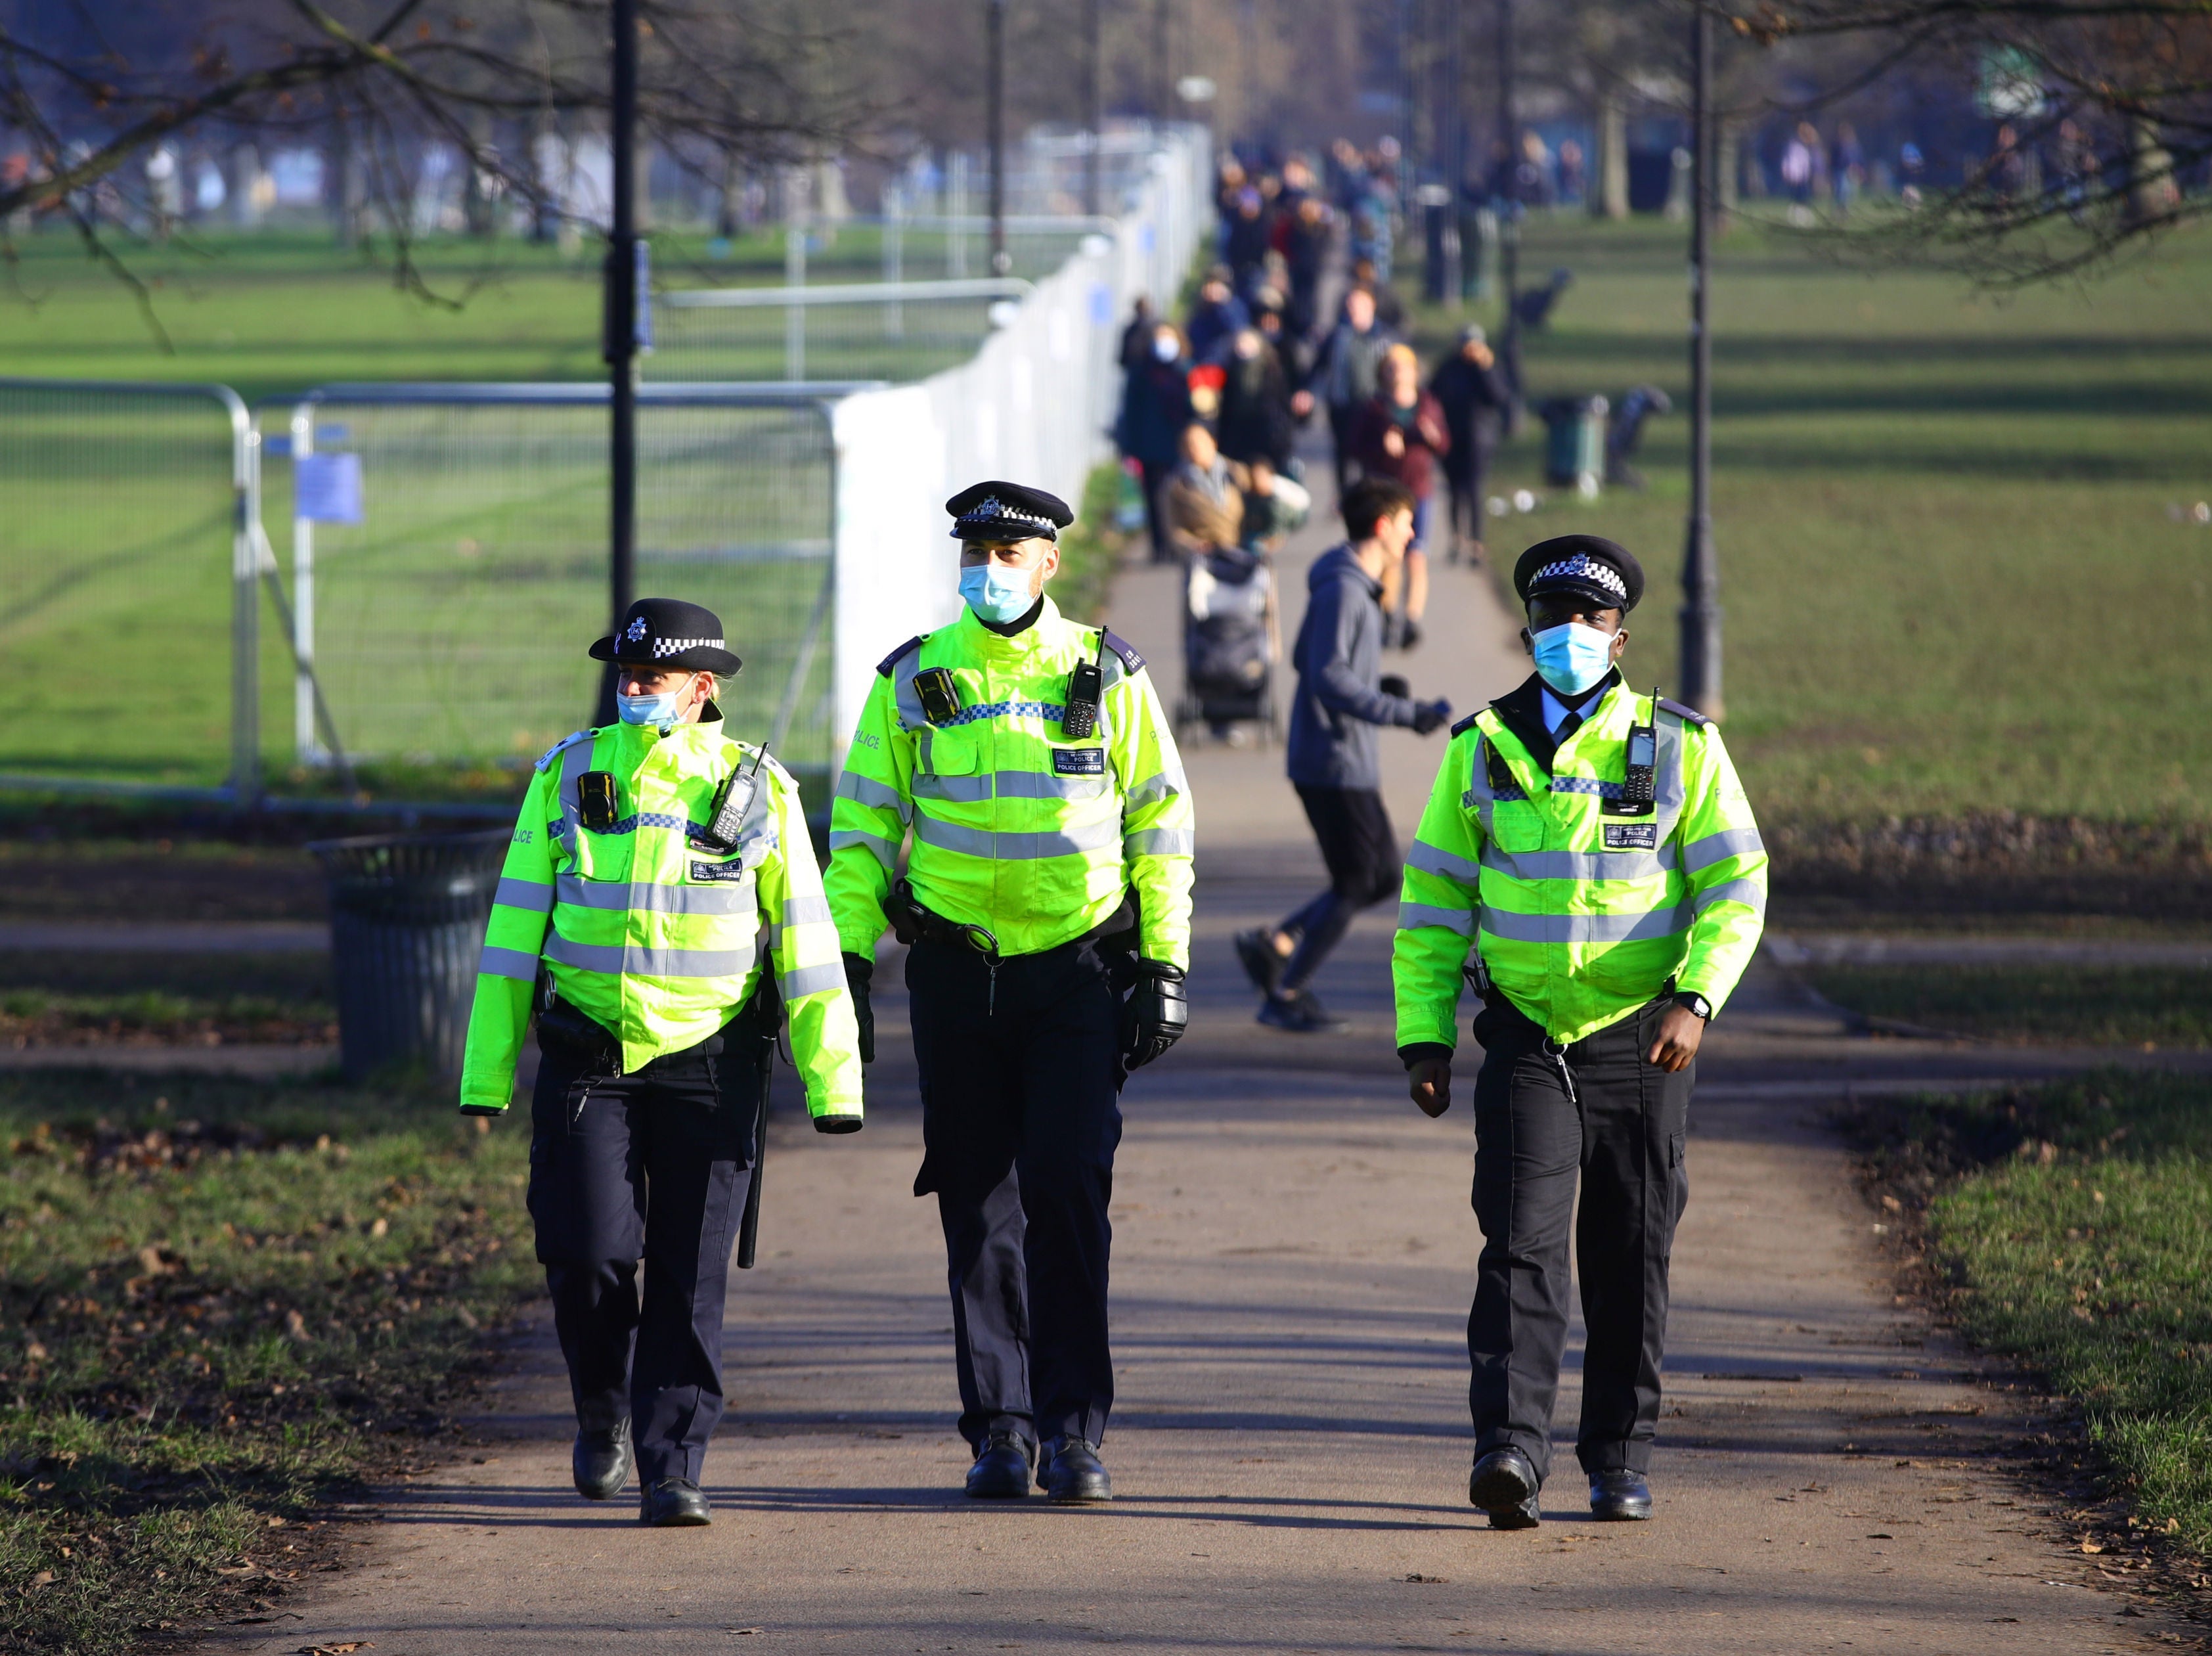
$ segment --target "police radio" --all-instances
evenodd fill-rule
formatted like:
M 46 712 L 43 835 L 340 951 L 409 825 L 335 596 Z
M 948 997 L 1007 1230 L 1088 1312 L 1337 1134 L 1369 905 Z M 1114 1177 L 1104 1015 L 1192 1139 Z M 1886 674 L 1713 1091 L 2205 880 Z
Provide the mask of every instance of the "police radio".
M 743 825 L 757 796 L 760 769 L 767 755 L 764 744 L 757 752 L 749 769 L 742 764 L 724 779 L 713 798 L 707 828 L 696 835 L 698 840 L 711 849 L 726 852 L 734 848 Z
M 1087 738 L 1094 733 L 1103 688 L 1103 668 L 1104 637 L 1101 633 L 1097 660 L 1080 662 L 1072 670 L 1065 694 L 1062 728 L 1064 736 L 1073 739 Z
M 1660 693 L 1656 686 L 1652 696 L 1653 723 L 1632 725 L 1626 739 L 1624 779 L 1619 801 L 1606 801 L 1605 814 L 1635 816 L 1650 815 L 1656 808 L 1656 710 Z

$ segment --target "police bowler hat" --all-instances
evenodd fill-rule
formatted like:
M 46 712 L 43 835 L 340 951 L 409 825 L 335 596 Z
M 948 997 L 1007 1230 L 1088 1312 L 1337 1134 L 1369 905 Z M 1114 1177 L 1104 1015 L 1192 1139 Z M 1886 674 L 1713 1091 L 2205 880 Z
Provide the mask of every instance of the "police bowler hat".
M 1638 561 L 1621 545 L 1597 535 L 1577 533 L 1553 538 L 1527 549 L 1517 561 L 1514 576 L 1514 588 L 1525 605 L 1547 595 L 1576 597 L 1626 612 L 1633 609 L 1644 594 L 1644 575 Z
M 734 674 L 742 667 L 741 659 L 726 648 L 720 618 L 702 606 L 672 599 L 647 598 L 633 602 L 618 632 L 592 643 L 588 653 L 594 659 L 632 665 Z

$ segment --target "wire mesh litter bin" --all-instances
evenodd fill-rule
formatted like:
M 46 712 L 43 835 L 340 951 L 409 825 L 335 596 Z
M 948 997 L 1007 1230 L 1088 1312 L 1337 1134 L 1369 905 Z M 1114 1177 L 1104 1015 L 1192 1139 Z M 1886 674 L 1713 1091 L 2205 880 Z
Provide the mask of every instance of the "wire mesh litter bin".
M 333 971 L 339 1013 L 342 1069 L 355 1081 L 393 1062 L 418 1062 L 433 1075 L 455 1076 L 460 1070 L 475 980 L 489 914 L 511 834 L 502 829 L 465 833 L 359 837 L 310 843 L 329 880 Z
M 1538 411 L 1547 426 L 1546 480 L 1554 487 L 1572 488 L 1585 499 L 1597 496 L 1604 476 L 1608 402 L 1602 395 L 1553 399 L 1541 405 Z

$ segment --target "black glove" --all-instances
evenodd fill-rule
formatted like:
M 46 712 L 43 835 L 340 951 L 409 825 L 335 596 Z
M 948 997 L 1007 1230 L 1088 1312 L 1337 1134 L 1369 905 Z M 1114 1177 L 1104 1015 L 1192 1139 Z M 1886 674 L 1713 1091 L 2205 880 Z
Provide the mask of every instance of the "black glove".
M 869 994 L 874 961 L 856 953 L 844 952 L 842 958 L 857 1024 L 859 1056 L 864 1065 L 874 1062 L 874 1021 Z
M 1381 675 L 1376 687 L 1382 694 L 1403 699 L 1410 699 L 1412 694 L 1409 682 L 1403 675 L 1395 674 Z
M 1123 1067 L 1133 1072 L 1162 1056 L 1186 1032 L 1188 1015 L 1184 970 L 1165 963 L 1139 957 L 1133 964 L 1137 981 L 1124 1006 L 1121 1028 Z
M 1408 617 L 1403 620 L 1400 646 L 1401 649 L 1410 652 L 1419 647 L 1423 636 L 1423 631 L 1420 623 L 1413 618 Z
M 483 1117 L 497 1117 L 507 1113 L 504 1110 L 492 1105 L 459 1105 L 459 1112 L 464 1115 Z
M 1448 700 L 1439 699 L 1431 703 L 1416 703 L 1411 728 L 1418 734 L 1425 735 L 1449 721 L 1452 709 Z

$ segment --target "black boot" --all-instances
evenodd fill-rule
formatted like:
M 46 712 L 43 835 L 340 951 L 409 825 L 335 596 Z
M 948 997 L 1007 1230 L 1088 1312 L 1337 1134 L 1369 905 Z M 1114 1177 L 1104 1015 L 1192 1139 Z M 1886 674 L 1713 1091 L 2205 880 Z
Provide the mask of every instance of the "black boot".
M 579 1430 L 573 1449 L 573 1476 L 577 1491 L 588 1500 L 610 1501 L 625 1488 L 633 1465 L 629 1422 L 626 1420 L 611 1431 Z
M 1653 1498 L 1644 1475 L 1627 1468 L 1604 1470 L 1589 1475 L 1589 1505 L 1595 1519 L 1608 1521 L 1629 1521 L 1650 1519 Z
M 1037 1482 L 1053 1501 L 1091 1504 L 1112 1500 L 1111 1481 L 1097 1454 L 1097 1447 L 1085 1439 L 1070 1437 L 1048 1446 L 1037 1470 Z
M 639 1521 L 647 1525 L 659 1527 L 702 1526 L 712 1522 L 708 1503 L 699 1486 L 688 1480 L 670 1476 L 647 1485 L 642 1494 Z
M 994 1434 L 977 1452 L 965 1481 L 965 1495 L 975 1499 L 1019 1499 L 1027 1495 L 1031 1469 L 1031 1457 L 1026 1440 L 1013 1434 Z
M 1535 1527 L 1540 1520 L 1538 1504 L 1540 1483 L 1530 1460 L 1518 1450 L 1508 1447 L 1492 1451 L 1476 1460 L 1470 1480 L 1469 1496 L 1472 1504 L 1487 1512 L 1492 1529 L 1514 1530 Z

